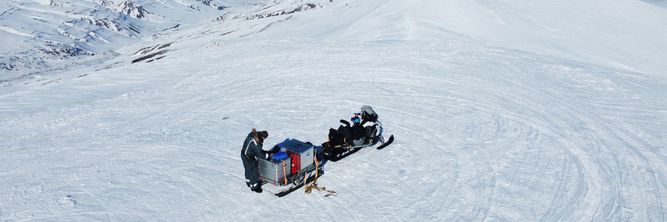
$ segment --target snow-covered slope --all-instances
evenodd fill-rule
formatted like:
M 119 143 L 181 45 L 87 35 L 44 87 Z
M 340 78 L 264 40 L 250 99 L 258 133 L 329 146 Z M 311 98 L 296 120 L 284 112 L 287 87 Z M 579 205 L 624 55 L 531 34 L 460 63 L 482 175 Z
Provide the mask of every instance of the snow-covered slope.
M 666 8 L 640 0 L 532 2 L 526 1 L 477 1 L 296 0 L 290 1 L 230 1 L 235 13 L 195 22 L 115 50 L 119 55 L 103 63 L 35 77 L 0 88 L 0 214 L 0 220 L 17 221 L 247 221 L 251 220 L 398 221 L 665 221 L 667 191 L 667 81 L 664 67 L 667 27 Z M 268 147 L 290 137 L 322 144 L 329 129 L 365 104 L 370 104 L 377 110 L 388 134 L 396 135 L 395 143 L 383 150 L 365 149 L 341 161 L 327 164 L 320 184 L 339 194 L 332 198 L 316 192 L 305 196 L 301 190 L 279 199 L 267 194 L 255 194 L 245 187 L 239 154 L 243 140 L 252 127 L 269 130 Z M 18 36 L 32 35 L 7 25 L 3 32 Z

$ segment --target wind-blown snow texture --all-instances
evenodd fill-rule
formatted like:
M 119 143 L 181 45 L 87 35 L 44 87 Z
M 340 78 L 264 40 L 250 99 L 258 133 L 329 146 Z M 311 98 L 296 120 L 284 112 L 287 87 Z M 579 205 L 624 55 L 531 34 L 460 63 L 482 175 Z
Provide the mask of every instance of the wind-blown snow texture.
M 440 0 L 405 1 L 368 0 L 324 1 L 238 1 L 231 5 L 232 13 L 174 29 L 114 50 L 120 54 L 102 63 L 12 81 L 0 90 L 0 221 L 247 221 L 251 220 L 402 221 L 665 221 L 667 202 L 667 72 L 667 9 L 658 1 L 621 0 L 559 1 L 555 2 Z M 384 150 L 365 149 L 343 160 L 327 164 L 319 183 L 339 194 L 332 198 L 316 192 L 305 196 L 301 189 L 283 198 L 253 193 L 245 186 L 239 154 L 243 140 L 252 127 L 269 130 L 268 147 L 290 137 L 322 144 L 328 130 L 365 104 L 371 104 L 381 117 L 387 133 L 396 135 L 396 141 Z M 11 26 L 1 26 L 0 31 L 26 38 L 33 35 Z

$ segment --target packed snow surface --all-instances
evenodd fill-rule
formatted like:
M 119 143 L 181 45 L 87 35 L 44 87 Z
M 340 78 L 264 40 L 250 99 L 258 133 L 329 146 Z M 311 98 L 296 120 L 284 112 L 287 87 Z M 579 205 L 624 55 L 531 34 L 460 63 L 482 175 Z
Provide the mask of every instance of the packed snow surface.
M 114 52 L 102 62 L 32 74 L 24 78 L 3 78 L 0 95 L 0 221 L 490 221 L 666 221 L 667 198 L 667 8 L 661 1 L 615 0 L 510 1 L 432 0 L 300 0 L 270 1 L 221 1 L 223 15 L 216 14 L 144 37 L 106 35 L 105 40 L 123 44 L 105 48 Z M 252 192 L 245 186 L 240 154 L 241 144 L 252 127 L 269 131 L 265 149 L 289 137 L 318 144 L 325 142 L 329 127 L 338 127 L 338 119 L 347 119 L 363 105 L 371 105 L 380 116 L 386 135 L 395 134 L 395 143 L 382 150 L 364 149 L 338 162 L 328 162 L 318 183 L 339 194 L 332 197 L 298 190 L 282 198 Z M 3 49 L 30 43 L 41 32 L 29 31 L 32 26 L 0 15 L 0 35 Z M 145 8 L 177 9 L 190 0 L 154 1 Z M 9 13 L 24 5 L 13 3 L 3 9 Z M 0 77 L 17 75 L 0 69 Z M 136 24 L 152 24 L 134 17 Z M 176 14 L 173 18 L 188 18 L 187 14 Z M 66 1 L 49 1 L 69 7 Z M 36 8 L 63 7 L 45 4 Z

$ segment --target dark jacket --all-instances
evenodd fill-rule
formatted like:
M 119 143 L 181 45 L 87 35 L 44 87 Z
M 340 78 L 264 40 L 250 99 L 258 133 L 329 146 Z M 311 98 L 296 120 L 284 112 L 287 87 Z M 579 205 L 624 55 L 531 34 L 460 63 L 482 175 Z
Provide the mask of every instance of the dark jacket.
M 262 149 L 263 144 L 256 139 L 257 135 L 255 135 L 251 132 L 247 137 L 244 142 L 241 152 L 241 158 L 245 169 L 245 173 L 246 183 L 254 184 L 259 182 L 259 176 L 258 159 L 263 159 L 270 160 L 271 155 Z

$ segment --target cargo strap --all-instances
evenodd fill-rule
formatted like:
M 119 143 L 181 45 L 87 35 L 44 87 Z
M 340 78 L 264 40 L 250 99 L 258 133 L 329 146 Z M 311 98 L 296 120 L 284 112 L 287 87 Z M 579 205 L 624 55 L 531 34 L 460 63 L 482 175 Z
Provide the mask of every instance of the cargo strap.
M 335 196 L 338 194 L 334 191 L 330 190 L 326 190 L 326 188 L 322 186 L 323 187 L 318 186 L 317 184 L 317 180 L 319 176 L 318 174 L 319 168 L 319 164 L 317 158 L 318 157 L 314 157 L 315 165 L 315 178 L 312 183 L 306 185 L 304 188 L 306 194 L 310 194 L 311 193 L 313 189 L 320 191 L 328 192 L 324 197 Z M 304 174 L 304 182 L 306 182 L 307 178 Z
M 326 188 L 322 186 L 323 187 L 318 186 L 317 183 L 312 183 L 307 185 L 306 186 L 304 189 L 305 189 L 305 193 L 307 194 L 311 193 L 313 189 L 317 190 L 321 192 L 323 191 L 328 193 L 323 197 L 335 196 L 338 194 L 334 191 L 330 190 L 326 190 Z
M 284 172 L 283 176 L 284 174 L 284 184 L 287 185 L 288 183 L 288 181 L 286 171 L 286 164 L 284 159 L 282 162 L 283 174 Z

